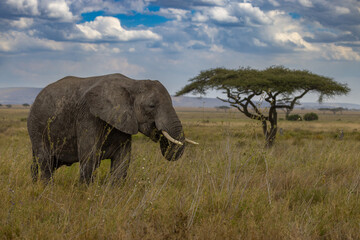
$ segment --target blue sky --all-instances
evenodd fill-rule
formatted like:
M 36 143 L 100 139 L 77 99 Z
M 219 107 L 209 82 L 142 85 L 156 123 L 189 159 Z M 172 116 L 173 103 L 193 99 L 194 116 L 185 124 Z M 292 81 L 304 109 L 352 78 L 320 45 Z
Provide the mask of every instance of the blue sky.
M 348 96 L 341 96 L 326 101 L 339 102 L 360 103 L 360 14 L 360 2 L 355 0 L 267 0 L 239 1 L 229 0 L 107 0 L 2 0 L 0 4 L 0 87 L 43 87 L 67 75 L 72 75 L 84 77 L 119 72 L 136 79 L 158 79 L 173 94 L 202 70 L 217 67 L 235 68 L 248 66 L 261 69 L 274 65 L 283 65 L 290 68 L 306 69 L 315 73 L 331 77 L 339 82 L 348 84 L 352 91 Z M 317 96 L 309 95 L 303 101 L 315 101 Z M 216 92 L 209 95 L 216 96 Z

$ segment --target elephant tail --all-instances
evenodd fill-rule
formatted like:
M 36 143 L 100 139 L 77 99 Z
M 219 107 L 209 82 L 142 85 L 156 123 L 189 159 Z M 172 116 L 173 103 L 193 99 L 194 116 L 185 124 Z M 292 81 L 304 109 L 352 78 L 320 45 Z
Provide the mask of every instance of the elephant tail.
M 36 155 L 35 155 L 33 151 L 33 155 L 32 159 L 33 161 L 31 165 L 31 171 L 32 181 L 35 182 L 37 181 L 38 177 L 38 163 Z

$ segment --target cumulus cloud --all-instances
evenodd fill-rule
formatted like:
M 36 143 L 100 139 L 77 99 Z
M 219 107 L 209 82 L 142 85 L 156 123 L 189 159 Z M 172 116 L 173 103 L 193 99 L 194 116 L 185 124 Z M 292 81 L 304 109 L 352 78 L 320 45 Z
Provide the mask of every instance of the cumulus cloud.
M 358 39 L 353 36 L 354 32 L 347 30 L 332 28 L 329 26 L 324 26 L 319 22 L 324 22 L 320 17 L 317 22 L 312 19 L 301 19 L 293 18 L 288 12 L 280 10 L 263 10 L 249 2 L 246 2 L 226 7 L 232 9 L 231 14 L 236 17 L 243 23 L 242 32 L 236 33 L 238 30 L 232 31 L 220 30 L 220 34 L 224 35 L 225 42 L 229 48 L 234 48 L 239 51 L 245 51 L 241 49 L 249 49 L 243 46 L 250 46 L 254 52 L 256 48 L 267 49 L 271 49 L 289 52 L 306 53 L 313 53 L 313 58 L 318 59 L 324 58 L 328 60 L 359 61 L 359 52 L 353 47 L 358 45 L 350 44 Z M 340 15 L 350 14 L 352 12 L 346 7 L 338 7 L 328 5 L 326 9 Z M 313 8 L 315 6 L 306 1 L 301 1 L 301 6 L 309 8 Z M 350 43 L 346 46 L 343 46 L 344 43 L 340 44 L 335 44 L 340 40 Z M 232 42 L 231 37 L 237 40 Z M 219 35 L 219 27 L 217 33 Z M 245 36 L 243 32 L 247 33 Z
M 46 5 L 46 12 L 48 16 L 48 17 L 53 18 L 59 19 L 66 22 L 67 21 L 71 21 L 75 18 L 74 17 L 67 4 L 64 0 L 60 1 L 48 2 Z
M 255 46 L 262 47 L 266 47 L 269 46 L 265 43 L 256 38 L 253 38 L 253 42 Z
M 5 33 L 0 33 L 0 51 L 5 52 L 17 52 L 33 50 L 50 50 L 54 51 L 63 50 L 63 44 L 55 41 L 37 37 L 32 35 L 35 33 L 33 31 L 25 32 L 12 31 Z
M 317 49 L 316 47 L 304 40 L 302 36 L 297 32 L 291 32 L 287 33 L 281 32 L 280 33 L 276 33 L 274 36 L 274 38 L 278 44 L 286 44 L 290 43 L 294 49 L 302 49 L 308 51 L 316 51 Z
M 190 11 L 182 9 L 170 8 L 166 8 L 164 9 L 160 9 L 158 13 L 160 15 L 164 16 L 168 18 L 175 19 L 178 21 L 180 21 L 185 18 L 186 18 Z
M 159 35 L 149 30 L 127 30 L 122 27 L 120 23 L 120 20 L 114 17 L 109 17 L 97 16 L 94 21 L 76 24 L 77 32 L 72 34 L 67 38 L 75 40 L 77 39 L 81 40 L 98 41 L 123 41 L 146 40 L 160 40 L 161 38 Z
M 335 6 L 335 12 L 340 15 L 348 14 L 350 13 L 350 9 L 345 7 L 337 6 Z
M 267 16 L 265 12 L 258 7 L 254 6 L 251 3 L 245 2 L 241 3 L 229 3 L 223 6 L 215 6 L 201 7 L 196 9 L 199 11 L 196 11 L 192 18 L 193 21 L 200 22 L 206 22 L 210 20 L 214 21 L 221 24 L 243 25 L 247 26 L 256 25 L 267 24 L 271 23 L 271 19 Z
M 299 0 L 299 2 L 302 6 L 307 7 L 313 7 L 313 5 L 311 1 L 312 0 Z
M 271 23 L 271 19 L 258 7 L 254 7 L 251 3 L 244 2 L 246 3 L 238 3 L 236 7 L 236 10 L 239 16 L 244 18 L 247 23 L 250 24 L 269 24 Z
M 65 0 L 54 0 L 50 1 L 42 0 L 6 0 L 5 5 L 1 6 L 8 9 L 13 13 L 18 15 L 23 14 L 29 17 L 34 17 L 51 18 L 55 19 L 59 21 L 63 21 L 68 22 L 74 20 L 73 12 L 72 14 L 69 6 Z
M 238 22 L 238 20 L 235 16 L 231 16 L 231 15 L 227 8 L 221 7 L 212 7 L 214 8 L 210 8 L 208 12 L 210 18 L 221 23 L 234 23 Z
M 220 23 L 234 23 L 239 21 L 236 17 L 232 16 L 228 9 L 224 7 L 220 7 L 216 6 L 217 7 L 204 7 L 198 8 L 194 15 L 193 14 L 192 20 L 196 22 L 201 22 L 214 21 Z
M 38 1 L 36 0 L 6 0 L 6 3 L 13 9 L 17 12 L 19 13 L 31 15 L 37 15 L 39 14 L 38 5 Z
M 200 13 L 201 12 L 196 12 L 192 18 L 192 21 L 197 22 L 205 22 L 210 18 L 204 14 Z
M 24 29 L 28 28 L 33 25 L 34 21 L 32 18 L 28 18 L 22 17 L 17 20 L 14 20 L 10 21 L 10 25 L 13 27 L 21 29 Z
M 282 11 L 270 11 L 266 13 L 267 24 L 263 26 L 259 33 L 256 37 L 257 40 L 253 40 L 255 45 L 261 47 L 265 47 L 265 45 L 279 47 L 287 50 L 288 51 L 292 49 L 298 51 L 300 50 L 305 51 L 316 51 L 317 49 L 315 46 L 304 39 L 306 37 L 313 37 L 312 33 L 308 31 L 303 27 L 299 21 L 292 19 L 289 15 Z
M 360 61 L 360 54 L 357 52 L 353 51 L 353 49 L 349 47 L 342 46 L 338 46 L 332 43 L 330 44 L 322 45 L 323 51 L 321 51 L 323 57 L 324 57 L 329 60 L 339 60 L 356 61 Z
M 224 0 L 201 0 L 202 3 L 206 4 L 215 5 L 219 5 L 219 6 L 227 4 L 226 3 L 226 1 Z
M 269 0 L 270 5 L 271 3 L 274 7 L 278 7 L 281 5 L 275 0 Z

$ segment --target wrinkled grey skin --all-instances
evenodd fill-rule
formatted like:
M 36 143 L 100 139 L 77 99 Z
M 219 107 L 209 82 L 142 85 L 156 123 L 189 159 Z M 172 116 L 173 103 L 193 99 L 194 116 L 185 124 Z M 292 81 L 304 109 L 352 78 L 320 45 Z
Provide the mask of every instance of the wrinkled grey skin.
M 31 108 L 28 119 L 28 130 L 32 145 L 33 159 L 31 170 L 33 181 L 37 180 L 39 166 L 41 171 L 40 177 L 45 183 L 50 180 L 54 171 L 62 165 L 69 166 L 76 162 L 80 162 L 80 182 L 91 183 L 94 170 L 99 166 L 102 159 L 111 159 L 111 175 L 114 182 L 126 177 L 130 160 L 131 146 L 131 135 L 141 132 L 155 142 L 159 141 L 162 154 L 168 160 L 177 160 L 183 153 L 185 144 L 181 146 L 170 142 L 162 135 L 161 130 L 168 132 L 171 137 L 184 143 L 185 139 L 181 123 L 172 105 L 171 98 L 164 86 L 159 81 L 143 80 L 134 80 L 120 74 L 108 75 L 88 78 L 66 77 L 49 85 L 40 92 Z

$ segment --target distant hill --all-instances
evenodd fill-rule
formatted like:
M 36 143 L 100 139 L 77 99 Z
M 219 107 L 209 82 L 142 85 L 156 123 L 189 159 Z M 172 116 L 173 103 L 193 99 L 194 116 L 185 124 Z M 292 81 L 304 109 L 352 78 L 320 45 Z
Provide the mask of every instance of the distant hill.
M 4 105 L 5 104 L 22 104 L 26 103 L 31 104 L 33 103 L 37 95 L 43 88 L 24 88 L 20 87 L 18 88 L 0 88 L 0 103 Z M 220 100 L 216 98 L 207 98 L 191 97 L 182 96 L 178 97 L 172 97 L 174 107 L 189 107 L 200 108 L 198 107 L 212 108 L 222 106 L 229 106 L 229 104 Z M 323 104 L 315 103 L 310 103 L 306 102 L 296 106 L 296 108 L 314 109 L 323 108 L 337 108 L 341 107 L 343 108 L 360 110 L 360 104 L 340 103 L 321 103 Z M 262 107 L 266 107 L 269 106 L 265 103 L 261 103 Z
M 299 108 L 311 109 L 328 108 L 342 108 L 356 110 L 360 110 L 360 106 L 359 104 L 343 103 L 326 103 L 326 102 L 321 104 L 317 103 L 312 103 L 306 102 L 296 107 Z
M 207 98 L 187 97 L 182 96 L 180 97 L 172 97 L 174 107 L 194 107 L 198 108 L 199 107 L 212 108 L 222 106 L 230 106 L 229 104 L 220 100 L 216 98 Z M 315 109 L 324 108 L 341 108 L 339 107 L 350 109 L 360 110 L 360 105 L 358 104 L 344 103 L 324 103 L 320 104 L 320 103 L 305 102 L 298 105 L 296 105 L 295 108 Z M 270 106 L 266 102 L 261 104 L 262 107 L 268 107 Z
M 231 106 L 227 103 L 223 102 L 220 100 L 216 98 L 207 98 L 191 97 L 187 97 L 181 96 L 179 97 L 172 97 L 173 105 L 175 107 L 199 107 L 212 108 L 220 106 Z
M 42 89 L 43 88 L 31 88 L 19 87 L 15 87 L 13 88 L 0 88 L 0 104 L 23 104 L 25 103 L 32 104 L 38 94 Z

